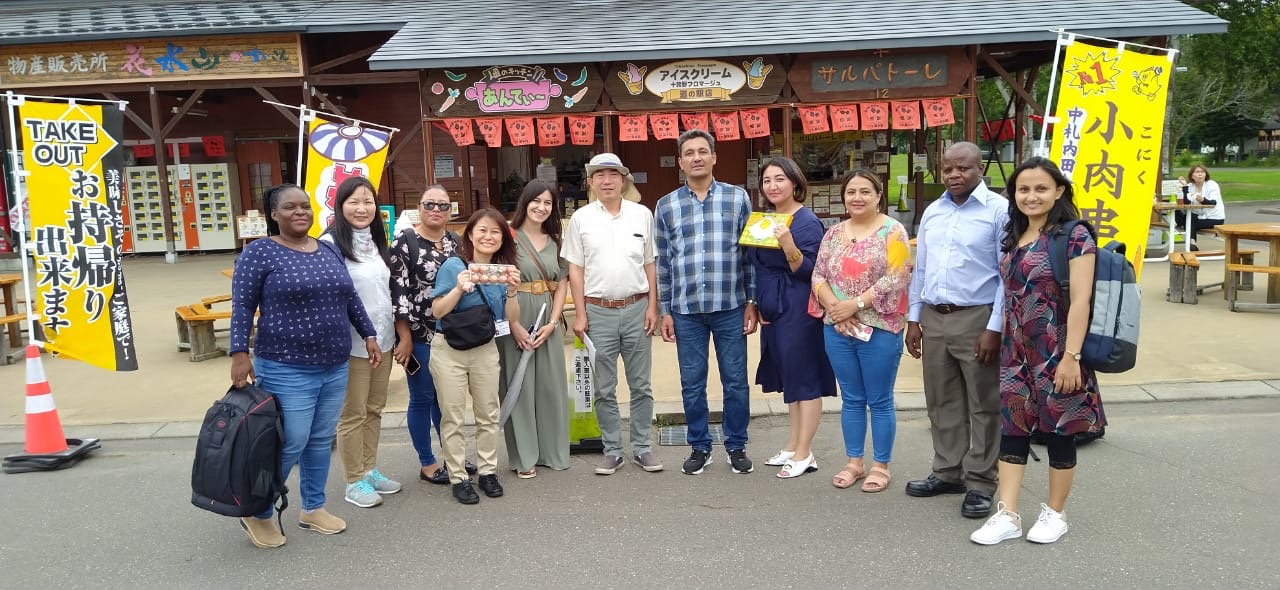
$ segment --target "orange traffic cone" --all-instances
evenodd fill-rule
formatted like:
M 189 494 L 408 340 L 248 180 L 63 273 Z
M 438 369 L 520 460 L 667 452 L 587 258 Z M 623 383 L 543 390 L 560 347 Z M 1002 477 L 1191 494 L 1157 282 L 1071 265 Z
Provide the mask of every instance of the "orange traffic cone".
M 29 454 L 48 454 L 64 452 L 68 447 L 51 391 L 42 364 L 39 347 L 29 344 L 26 349 L 26 404 L 25 427 L 25 451 Z
M 6 473 L 16 473 L 62 469 L 72 466 L 82 459 L 90 452 L 100 447 L 99 439 L 67 439 L 62 428 L 47 379 L 42 365 L 40 349 L 34 345 L 28 345 L 26 352 L 26 393 L 25 452 L 7 456 L 3 460 L 3 468 Z

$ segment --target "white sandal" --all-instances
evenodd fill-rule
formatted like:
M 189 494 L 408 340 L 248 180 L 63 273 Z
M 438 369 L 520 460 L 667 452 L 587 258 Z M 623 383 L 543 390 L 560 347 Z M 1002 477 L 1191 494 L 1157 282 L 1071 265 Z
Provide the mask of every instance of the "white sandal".
M 788 479 L 798 477 L 807 473 L 819 470 L 812 452 L 806 459 L 800 461 L 790 460 L 785 463 L 784 468 L 775 476 L 781 479 Z
M 794 457 L 795 453 L 791 451 L 782 450 L 777 454 L 765 461 L 765 465 L 772 466 L 783 466 Z

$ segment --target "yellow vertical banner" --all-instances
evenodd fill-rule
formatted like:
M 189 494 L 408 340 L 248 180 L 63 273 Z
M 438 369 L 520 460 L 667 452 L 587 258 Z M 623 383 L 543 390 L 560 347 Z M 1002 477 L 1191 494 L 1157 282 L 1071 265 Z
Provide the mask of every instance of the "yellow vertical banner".
M 317 237 L 329 226 L 334 216 L 334 202 L 338 186 L 350 176 L 363 176 L 369 179 L 374 187 L 378 186 L 384 170 L 391 134 L 390 130 L 376 129 L 327 120 L 317 113 L 307 124 L 306 141 L 307 146 L 305 190 L 311 195 L 314 220 L 310 234 Z
M 123 111 L 119 107 L 26 100 L 18 109 L 30 215 L 29 251 L 33 254 L 35 300 L 29 303 L 38 317 L 35 336 L 48 350 L 113 371 L 138 369 L 121 260 L 123 184 L 122 179 L 123 149 L 119 144 L 122 132 Z
M 1121 47 L 1101 47 L 1076 41 L 1066 47 L 1055 112 L 1056 119 L 1052 154 L 1062 170 L 1073 182 L 1076 203 L 1082 216 L 1098 230 L 1100 246 L 1112 240 L 1122 241 L 1126 246 L 1126 253 L 1140 277 L 1150 226 L 1153 200 L 1161 185 L 1159 163 L 1171 62 L 1167 54 L 1152 55 Z

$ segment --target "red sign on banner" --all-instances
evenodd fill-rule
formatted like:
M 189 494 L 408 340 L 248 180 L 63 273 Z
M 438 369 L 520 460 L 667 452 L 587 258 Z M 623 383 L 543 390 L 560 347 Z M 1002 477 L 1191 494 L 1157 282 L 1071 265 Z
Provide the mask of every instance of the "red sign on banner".
M 753 109 L 745 109 L 740 112 L 744 138 L 755 138 L 768 136 L 770 133 L 768 110 L 765 108 L 757 108 Z
M 929 127 L 935 127 L 952 124 L 955 122 L 951 99 L 949 98 L 940 98 L 936 99 L 927 99 L 923 100 L 924 119 Z
M 679 134 L 677 115 L 673 113 L 666 113 L 664 114 L 653 114 L 649 116 L 654 138 L 661 140 L 678 138 Z
M 883 130 L 889 128 L 889 107 L 888 103 L 861 103 L 859 105 L 861 124 L 862 130 Z
M 819 105 L 817 106 L 802 106 L 798 107 L 799 116 L 802 123 L 802 130 L 804 134 L 812 134 L 830 131 L 826 105 Z
M 705 131 L 710 131 L 710 129 L 708 113 L 703 112 L 701 113 L 681 113 L 680 117 L 682 125 L 686 131 L 693 129 L 701 129 Z
M 519 117 L 515 118 L 504 119 L 507 132 L 510 137 L 513 146 L 522 146 L 535 144 L 535 126 L 532 117 Z
M 835 132 L 859 130 L 858 122 L 857 105 L 830 105 L 831 130 Z
M 892 114 L 893 112 L 892 125 L 893 129 L 921 129 L 920 112 L 920 105 L 919 101 L 913 100 L 908 101 L 892 101 Z
M 568 124 L 572 145 L 593 145 L 595 140 L 595 135 L 596 117 L 593 115 L 570 115 L 568 118 Z
M 711 121 L 715 136 L 718 141 L 723 141 L 736 140 L 740 139 L 739 121 L 739 117 L 736 111 L 724 113 L 716 113 L 712 115 Z
M 548 147 L 564 145 L 565 141 L 564 118 L 562 117 L 537 118 L 537 127 L 538 145 Z
M 619 115 L 619 137 L 620 141 L 646 141 L 649 137 L 646 129 L 647 115 Z
M 445 125 L 457 146 L 468 146 L 475 143 L 471 118 L 452 118 L 444 120 Z
M 501 119 L 493 118 L 477 118 L 475 122 L 480 131 L 481 135 L 488 147 L 502 147 L 502 123 Z

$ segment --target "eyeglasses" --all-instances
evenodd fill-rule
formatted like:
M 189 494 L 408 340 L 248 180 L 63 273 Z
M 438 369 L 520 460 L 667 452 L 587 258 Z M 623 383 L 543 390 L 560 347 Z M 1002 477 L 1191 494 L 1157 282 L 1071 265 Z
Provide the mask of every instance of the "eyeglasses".
M 443 212 L 451 209 L 451 202 L 420 202 L 420 206 L 423 210 L 428 211 L 435 210 Z

